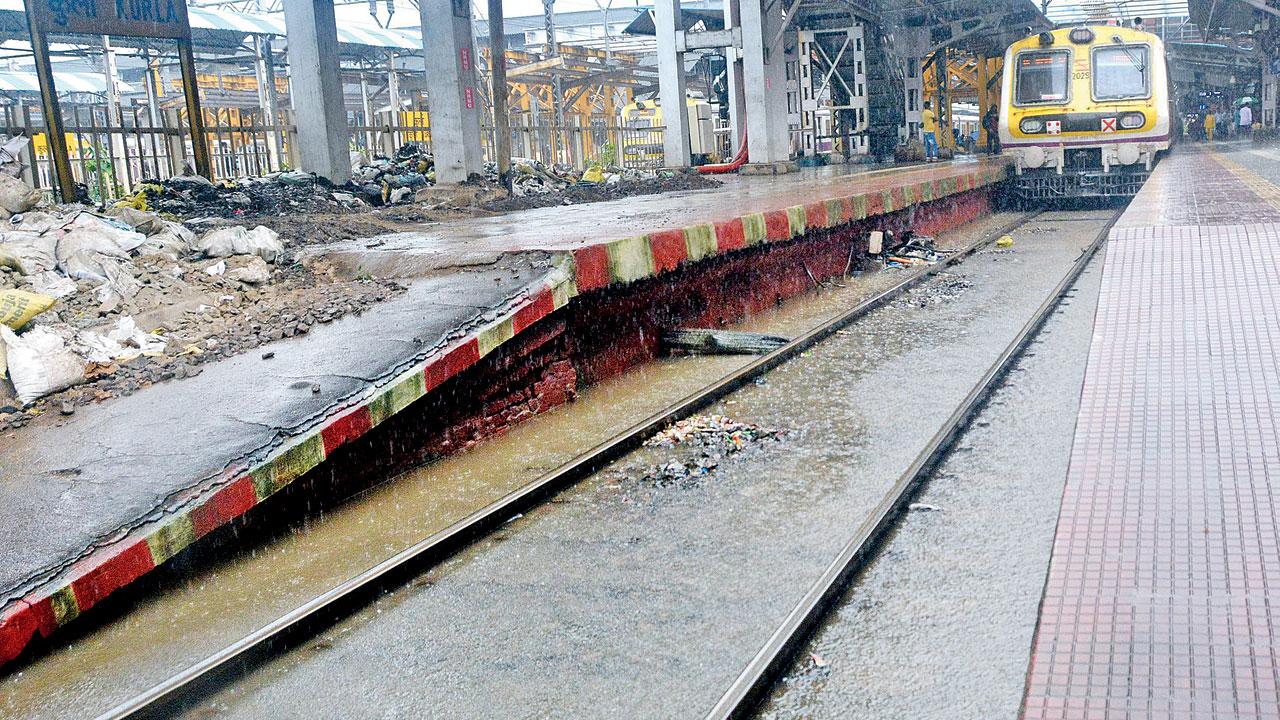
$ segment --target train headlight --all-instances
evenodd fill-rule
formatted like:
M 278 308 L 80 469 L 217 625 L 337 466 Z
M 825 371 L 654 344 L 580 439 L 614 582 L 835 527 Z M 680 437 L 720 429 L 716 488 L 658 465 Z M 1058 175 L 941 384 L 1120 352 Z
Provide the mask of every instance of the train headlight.
M 1142 127 L 1146 122 L 1146 118 L 1143 113 L 1135 112 L 1122 114 L 1119 119 L 1119 126 L 1124 129 L 1136 129 Z
M 1075 44 L 1086 44 L 1092 42 L 1095 36 L 1092 30 L 1086 27 L 1078 27 L 1072 29 L 1069 34 L 1069 40 Z
M 1024 118 L 1019 124 L 1019 129 L 1026 134 L 1035 134 L 1043 132 L 1045 125 L 1043 121 L 1035 118 Z

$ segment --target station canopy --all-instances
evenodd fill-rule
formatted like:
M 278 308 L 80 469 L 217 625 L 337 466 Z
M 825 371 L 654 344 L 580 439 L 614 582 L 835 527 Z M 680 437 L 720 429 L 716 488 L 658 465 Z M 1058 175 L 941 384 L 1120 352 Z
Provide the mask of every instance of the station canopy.
M 1008 46 L 1031 33 L 1050 28 L 1052 24 L 1042 13 L 1037 3 L 1032 0 L 871 0 L 868 4 L 874 20 L 888 31 L 903 29 L 927 33 L 928 51 L 944 46 L 992 57 L 1002 55 Z M 842 4 L 848 0 L 829 3 L 818 0 L 802 0 L 805 4 L 819 7 Z
M 247 36 L 254 35 L 285 37 L 287 32 L 282 14 L 258 14 L 203 7 L 189 6 L 188 11 L 193 43 L 197 51 L 235 50 L 241 46 Z M 340 44 L 357 48 L 371 48 L 420 52 L 422 48 L 421 30 L 414 28 L 384 28 L 366 23 L 341 22 L 336 29 Z M 28 31 L 23 0 L 0 0 L 0 35 L 14 39 L 26 39 Z M 137 41 L 123 38 L 119 44 L 126 45 Z

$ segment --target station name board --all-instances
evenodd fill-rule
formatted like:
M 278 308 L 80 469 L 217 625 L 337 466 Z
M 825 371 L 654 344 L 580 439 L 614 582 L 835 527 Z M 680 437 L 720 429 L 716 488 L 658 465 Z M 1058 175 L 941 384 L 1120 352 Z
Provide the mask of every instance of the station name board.
M 185 0 L 26 0 L 27 8 L 45 32 L 178 39 L 189 37 L 189 27 Z

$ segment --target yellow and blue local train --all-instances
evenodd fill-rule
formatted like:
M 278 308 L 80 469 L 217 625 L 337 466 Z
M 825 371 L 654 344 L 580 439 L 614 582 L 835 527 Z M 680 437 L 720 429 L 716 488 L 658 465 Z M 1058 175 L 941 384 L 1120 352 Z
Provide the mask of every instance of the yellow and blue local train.
M 1016 159 L 1014 186 L 1021 199 L 1134 196 L 1150 173 L 1160 153 L 1168 149 L 1175 134 L 1175 121 L 1163 43 L 1157 36 L 1132 27 L 1096 25 L 1060 29 L 1031 36 L 1012 45 L 1005 54 L 999 130 L 1003 154 Z

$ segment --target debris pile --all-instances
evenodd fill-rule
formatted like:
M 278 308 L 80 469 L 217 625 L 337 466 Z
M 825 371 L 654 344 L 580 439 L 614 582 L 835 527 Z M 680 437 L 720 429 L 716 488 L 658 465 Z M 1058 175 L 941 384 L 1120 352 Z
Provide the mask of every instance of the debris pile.
M 884 255 L 885 269 L 898 268 L 919 265 L 933 265 L 940 261 L 942 255 L 935 249 L 935 241 L 932 237 L 914 234 L 909 231 L 902 234 L 902 241 Z
M 40 400 L 58 392 L 65 412 L 77 404 L 130 393 L 153 382 L 197 374 L 200 362 L 237 353 L 267 342 L 308 332 L 312 326 L 361 310 L 402 290 L 399 284 L 374 280 L 335 282 L 323 276 L 323 267 L 307 268 L 290 263 L 284 243 L 270 228 L 219 225 L 202 233 L 153 212 L 126 205 L 99 214 L 77 205 L 39 207 L 39 193 L 2 206 L 7 217 L 0 225 L 0 428 L 19 426 L 41 411 Z
M 781 438 L 783 431 L 737 421 L 718 415 L 696 415 L 673 424 L 646 440 L 644 446 L 669 449 L 685 445 L 697 449 L 690 457 L 671 460 L 661 465 L 650 468 L 642 480 L 660 486 L 668 486 L 688 482 L 709 474 L 718 468 L 721 460 L 763 440 Z
M 695 415 L 674 423 L 651 437 L 644 442 L 644 446 L 669 448 L 687 444 L 724 449 L 730 452 L 737 452 L 749 444 L 780 436 L 782 431 L 762 427 L 755 424 L 736 421 L 725 416 L 713 415 Z

